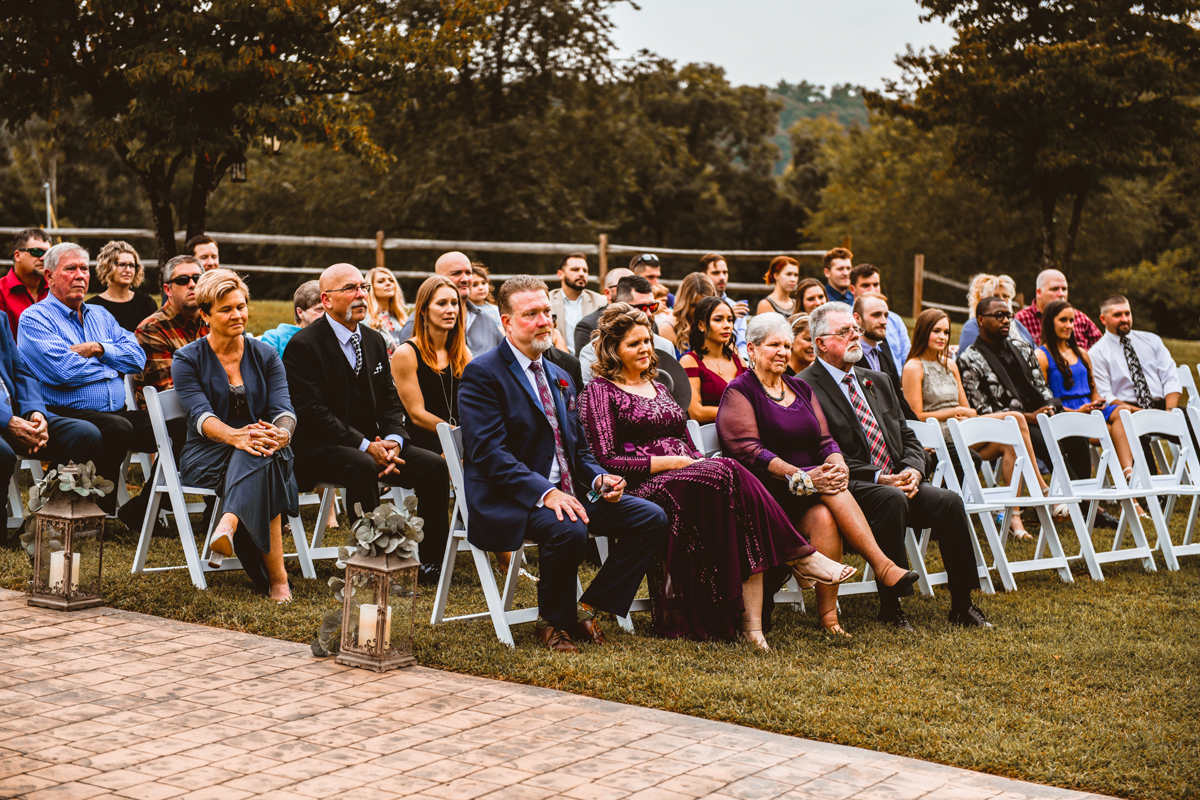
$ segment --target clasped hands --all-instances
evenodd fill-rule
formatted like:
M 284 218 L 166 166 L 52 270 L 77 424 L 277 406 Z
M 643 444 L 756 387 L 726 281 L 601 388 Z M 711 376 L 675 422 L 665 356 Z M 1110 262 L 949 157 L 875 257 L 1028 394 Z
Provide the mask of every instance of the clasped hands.
M 260 420 L 242 428 L 232 431 L 233 445 L 237 448 L 259 457 L 269 457 L 290 442 L 290 435 L 285 429 L 277 427 L 264 421 Z
M 887 475 L 879 475 L 877 481 L 881 485 L 893 486 L 900 489 L 910 499 L 916 495 L 923 477 L 917 469 L 909 467 L 898 473 Z
M 589 521 L 588 516 L 582 503 L 578 498 L 559 489 L 553 488 L 545 495 L 542 502 L 544 507 L 549 508 L 554 511 L 559 521 L 564 520 L 564 513 L 572 521 L 582 520 L 586 525 Z M 599 476 L 601 497 L 608 502 L 615 503 L 621 499 L 626 483 L 624 479 L 615 475 L 608 474 Z
M 811 480 L 816 491 L 821 494 L 834 495 L 846 490 L 848 486 L 849 471 L 844 463 L 830 462 L 825 462 L 805 472 Z
M 26 447 L 28 453 L 33 454 L 48 443 L 48 423 L 44 416 L 38 411 L 31 415 L 31 419 L 27 420 L 15 414 L 10 417 L 7 428 L 13 438 Z
M 406 463 L 399 456 L 401 445 L 393 440 L 384 440 L 377 436 L 374 441 L 369 444 L 366 451 L 374 460 L 380 470 L 377 476 L 381 477 L 395 471 L 396 467 Z

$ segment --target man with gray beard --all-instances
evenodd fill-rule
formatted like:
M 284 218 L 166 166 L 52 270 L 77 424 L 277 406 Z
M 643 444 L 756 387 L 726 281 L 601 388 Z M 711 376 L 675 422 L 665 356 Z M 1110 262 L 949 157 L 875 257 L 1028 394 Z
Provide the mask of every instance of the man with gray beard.
M 425 519 L 425 538 L 420 548 L 422 563 L 420 575 L 422 582 L 437 582 L 448 530 L 449 473 L 444 458 L 410 444 L 402 423 L 404 414 L 389 366 L 386 344 L 381 334 L 362 324 L 367 312 L 366 297 L 371 288 L 356 266 L 338 263 L 324 270 L 319 281 L 321 302 L 326 314 L 294 335 L 283 355 L 290 395 L 298 423 L 294 441 L 295 475 L 302 491 L 324 482 L 345 487 L 350 514 L 358 503 L 367 514 L 379 505 L 379 482 L 414 490 L 419 500 L 417 514 Z
M 912 430 L 905 424 L 897 391 L 886 374 L 856 366 L 864 356 L 860 341 L 864 329 L 857 325 L 851 305 L 832 301 L 811 311 L 810 328 L 818 359 L 798 376 L 813 389 L 829 428 L 850 470 L 849 490 L 865 516 L 882 551 L 898 565 L 908 568 L 905 540 L 905 529 L 932 529 L 932 537 L 938 540 L 951 594 L 950 622 L 965 627 L 992 628 L 983 613 L 972 603 L 972 592 L 980 585 L 970 537 L 974 535 L 959 495 L 923 482 L 926 461 L 924 451 Z M 900 606 L 901 594 L 912 594 L 911 584 L 900 594 L 880 585 L 880 622 L 905 632 L 915 632 Z

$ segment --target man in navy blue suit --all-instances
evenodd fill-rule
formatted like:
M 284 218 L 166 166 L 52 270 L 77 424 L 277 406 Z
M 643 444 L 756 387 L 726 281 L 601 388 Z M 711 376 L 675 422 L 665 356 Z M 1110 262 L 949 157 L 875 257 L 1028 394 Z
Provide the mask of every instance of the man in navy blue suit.
M 504 283 L 497 298 L 506 337 L 497 347 L 471 361 L 463 374 L 458 400 L 464 427 L 466 498 L 471 524 L 467 537 L 473 545 L 489 552 L 516 551 L 525 539 L 538 542 L 540 566 L 538 639 L 552 651 L 575 652 L 574 638 L 604 645 L 604 635 L 585 609 L 594 608 L 626 616 L 639 586 L 667 531 L 667 518 L 661 508 L 640 498 L 623 496 L 625 479 L 604 472 L 591 454 L 576 414 L 576 390 L 568 374 L 542 357 L 552 346 L 553 319 L 546 283 L 531 276 L 515 276 Z M 578 613 L 576 603 L 577 568 L 584 557 L 589 532 L 613 539 L 608 559 L 580 599 L 586 613 Z
M 50 462 L 52 468 L 72 460 L 82 463 L 95 459 L 100 450 L 101 434 L 94 424 L 51 414 L 47 411 L 36 380 L 20 355 L 7 320 L 0 319 L 0 428 L 0 486 L 6 486 L 21 459 L 31 457 Z M 102 475 L 109 480 L 120 480 L 120 475 Z

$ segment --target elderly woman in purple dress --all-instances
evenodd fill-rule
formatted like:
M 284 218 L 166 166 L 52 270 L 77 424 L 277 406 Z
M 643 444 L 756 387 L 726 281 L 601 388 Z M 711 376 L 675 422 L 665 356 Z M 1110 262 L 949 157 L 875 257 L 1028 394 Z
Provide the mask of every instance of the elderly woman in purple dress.
M 731 382 L 722 398 L 716 422 L 724 453 L 737 460 L 759 478 L 791 520 L 808 533 L 816 549 L 833 559 L 841 559 L 843 539 L 869 563 L 882 585 L 902 590 L 916 581 L 919 575 L 896 564 L 881 551 L 862 512 L 848 489 L 848 470 L 836 442 L 832 438 L 819 401 L 809 386 L 796 377 L 786 375 L 793 337 L 792 327 L 784 316 L 771 313 L 756 316 L 747 327 L 747 346 L 751 369 Z M 817 588 L 818 612 L 822 626 L 830 633 L 850 637 L 837 621 L 837 586 Z
M 603 468 L 626 477 L 630 493 L 656 503 L 666 511 L 672 525 L 660 568 L 651 572 L 651 603 L 655 630 L 663 636 L 730 640 L 740 631 L 743 639 L 769 650 L 762 630 L 763 572 L 776 565 L 787 564 L 800 582 L 835 585 L 854 575 L 854 569 L 822 556 L 802 537 L 757 479 L 733 459 L 707 459 L 693 448 L 686 426 L 686 417 L 665 387 L 655 382 L 656 364 L 649 318 L 627 303 L 614 303 L 603 313 L 592 339 L 598 360 L 593 368 L 596 377 L 579 397 L 580 413 L 592 452 Z

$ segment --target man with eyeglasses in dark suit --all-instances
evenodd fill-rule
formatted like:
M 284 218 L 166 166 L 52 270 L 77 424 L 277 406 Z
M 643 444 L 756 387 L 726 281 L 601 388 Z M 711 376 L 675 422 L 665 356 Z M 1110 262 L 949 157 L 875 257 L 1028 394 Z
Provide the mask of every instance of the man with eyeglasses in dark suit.
M 44 256 L 51 246 L 47 234 L 41 228 L 30 228 L 18 233 L 14 240 L 13 267 L 0 281 L 0 310 L 6 312 L 14 340 L 17 334 L 19 317 L 29 307 L 47 296 L 48 288 L 44 275 Z

